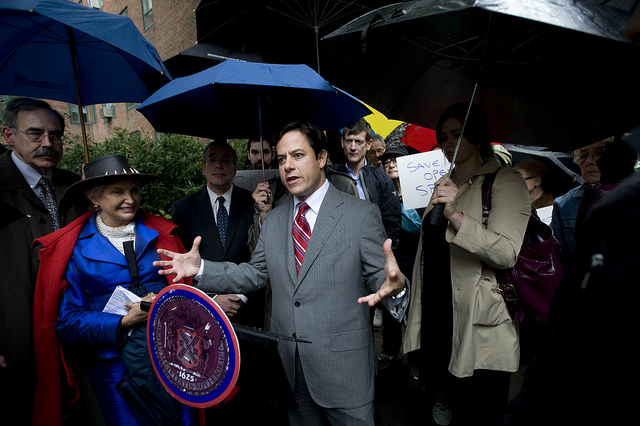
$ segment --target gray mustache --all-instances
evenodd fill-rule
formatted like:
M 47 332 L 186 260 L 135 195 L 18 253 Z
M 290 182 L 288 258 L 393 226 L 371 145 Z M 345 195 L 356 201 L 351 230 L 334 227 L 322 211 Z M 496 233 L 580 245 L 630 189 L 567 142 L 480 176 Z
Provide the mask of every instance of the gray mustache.
M 44 147 L 36 150 L 33 154 L 33 158 L 41 157 L 43 156 L 56 158 L 60 157 L 60 153 L 52 148 Z

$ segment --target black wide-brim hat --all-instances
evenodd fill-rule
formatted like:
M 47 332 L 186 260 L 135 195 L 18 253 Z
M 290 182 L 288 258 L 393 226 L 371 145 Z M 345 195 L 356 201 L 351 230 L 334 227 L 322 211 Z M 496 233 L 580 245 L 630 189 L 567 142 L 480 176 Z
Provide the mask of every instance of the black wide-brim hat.
M 385 152 L 381 155 L 378 158 L 379 161 L 384 162 L 387 158 L 394 157 L 405 156 L 409 154 L 407 148 L 403 145 L 398 145 L 387 148 Z
M 157 179 L 159 176 L 152 174 L 141 173 L 130 166 L 126 158 L 122 155 L 106 155 L 90 161 L 84 165 L 83 172 L 83 179 L 69 186 L 64 193 L 63 198 L 76 197 L 80 195 L 84 195 L 85 191 L 92 189 L 98 186 L 120 181 L 131 180 L 135 180 L 142 184 Z

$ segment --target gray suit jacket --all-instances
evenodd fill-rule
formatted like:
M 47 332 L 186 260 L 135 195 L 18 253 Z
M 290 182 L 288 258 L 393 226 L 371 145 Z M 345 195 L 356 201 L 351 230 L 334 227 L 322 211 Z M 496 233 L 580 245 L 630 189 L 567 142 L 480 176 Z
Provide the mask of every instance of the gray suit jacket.
M 208 292 L 247 292 L 265 286 L 270 279 L 273 294 L 272 305 L 271 331 L 305 340 L 312 343 L 299 343 L 280 341 L 278 347 L 286 373 L 292 389 L 295 382 L 295 352 L 297 348 L 311 395 L 316 403 L 327 408 L 354 408 L 373 401 L 375 368 L 373 335 L 370 323 L 370 308 L 365 304 L 358 304 L 357 299 L 378 290 L 385 279 L 383 245 L 386 236 L 378 208 L 374 204 L 341 192 L 330 186 L 321 206 L 299 275 L 296 275 L 292 238 L 293 202 L 290 194 L 286 202 L 269 212 L 263 225 L 259 240 L 250 262 L 241 264 L 206 262 L 198 287 Z

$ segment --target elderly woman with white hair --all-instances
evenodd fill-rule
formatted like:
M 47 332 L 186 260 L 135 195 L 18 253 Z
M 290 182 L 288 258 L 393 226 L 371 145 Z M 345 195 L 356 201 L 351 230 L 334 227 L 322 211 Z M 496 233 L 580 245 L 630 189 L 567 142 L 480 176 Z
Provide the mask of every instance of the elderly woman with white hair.
M 140 186 L 158 176 L 141 173 L 131 167 L 123 155 L 108 155 L 88 162 L 84 168 L 84 178 L 66 190 L 64 197 L 87 197 L 94 208 L 67 226 L 38 240 L 43 247 L 40 251 L 40 268 L 37 281 L 35 303 L 35 332 L 38 378 L 34 424 L 61 424 L 61 407 L 69 407 L 84 394 L 77 395 L 74 376 L 63 350 L 72 345 L 81 351 L 90 384 L 106 425 L 195 424 L 192 409 L 173 399 L 159 383 L 146 391 L 159 401 L 155 406 L 141 405 L 139 395 L 131 392 L 132 384 L 143 373 L 150 384 L 156 379 L 146 348 L 146 328 L 148 313 L 140 309 L 140 303 L 125 303 L 126 314 L 104 310 L 115 289 L 121 286 L 138 295 L 144 301 L 149 301 L 169 283 L 159 275 L 152 262 L 160 259 L 157 248 L 185 251 L 176 233 L 177 228 L 172 222 L 141 210 Z M 146 368 L 130 371 L 127 359 L 138 359 Z M 60 379 L 61 369 L 66 379 Z

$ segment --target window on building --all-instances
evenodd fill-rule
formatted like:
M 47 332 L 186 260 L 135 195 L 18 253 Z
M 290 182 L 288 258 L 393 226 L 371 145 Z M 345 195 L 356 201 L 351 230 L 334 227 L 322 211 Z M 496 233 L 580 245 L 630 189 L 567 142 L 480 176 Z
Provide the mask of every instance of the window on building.
M 153 17 L 153 13 L 152 0 L 141 0 L 142 4 L 143 15 L 144 27 L 145 30 L 151 27 L 152 26 L 154 22 Z
M 140 104 L 138 103 L 126 103 L 127 111 L 137 108 L 137 106 Z
M 127 17 L 129 16 L 128 7 L 128 6 L 124 8 L 120 13 L 121 16 L 125 16 Z
M 87 0 L 87 6 L 96 9 L 102 9 L 103 5 L 103 0 Z
M 95 107 L 93 106 L 83 106 L 83 115 L 85 124 L 90 125 L 95 124 L 96 120 Z M 73 104 L 69 104 L 70 120 L 71 124 L 80 124 L 79 109 L 77 105 Z
M 100 117 L 106 121 L 110 120 L 116 117 L 115 107 L 115 103 L 103 103 L 100 112 Z

